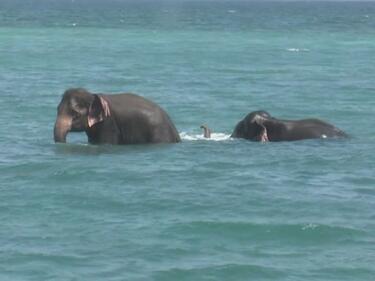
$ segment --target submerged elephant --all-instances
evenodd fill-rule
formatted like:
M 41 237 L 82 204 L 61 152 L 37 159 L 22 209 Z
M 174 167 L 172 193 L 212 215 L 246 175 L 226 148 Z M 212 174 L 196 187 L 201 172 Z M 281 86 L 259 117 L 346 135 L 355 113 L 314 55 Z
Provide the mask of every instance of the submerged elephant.
M 325 138 L 338 138 L 347 137 L 346 133 L 330 124 L 318 119 L 288 120 L 282 120 L 274 118 L 266 111 L 255 111 L 250 113 L 242 120 L 237 124 L 231 136 L 233 138 L 242 138 L 254 141 L 259 141 L 264 142 L 271 141 L 275 142 L 280 141 L 294 141 L 306 139 Z
M 156 104 L 142 97 L 132 94 L 93 94 L 84 89 L 78 88 L 76 89 L 70 89 L 65 92 L 58 107 L 57 117 L 54 129 L 54 138 L 55 142 L 61 142 L 65 143 L 68 132 L 76 132 L 85 131 L 87 135 L 89 143 L 96 144 L 134 144 L 157 143 L 175 143 L 180 142 L 180 137 L 173 123 L 167 113 L 160 107 Z

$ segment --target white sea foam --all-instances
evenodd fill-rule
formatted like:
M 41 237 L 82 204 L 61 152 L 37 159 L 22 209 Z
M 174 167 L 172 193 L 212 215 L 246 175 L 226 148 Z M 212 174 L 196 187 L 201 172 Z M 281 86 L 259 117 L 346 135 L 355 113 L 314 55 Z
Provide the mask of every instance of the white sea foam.
M 310 224 L 307 224 L 302 227 L 302 230 L 314 229 L 318 227 L 318 225 L 312 223 L 308 223 Z
M 310 50 L 306 48 L 288 48 L 287 51 L 294 52 L 309 52 Z
M 215 141 L 221 141 L 230 140 L 230 134 L 220 133 L 213 133 L 211 134 L 211 138 L 206 138 L 202 135 L 204 134 L 190 134 L 185 132 L 181 132 L 180 135 L 181 139 L 184 140 L 194 141 L 196 140 Z

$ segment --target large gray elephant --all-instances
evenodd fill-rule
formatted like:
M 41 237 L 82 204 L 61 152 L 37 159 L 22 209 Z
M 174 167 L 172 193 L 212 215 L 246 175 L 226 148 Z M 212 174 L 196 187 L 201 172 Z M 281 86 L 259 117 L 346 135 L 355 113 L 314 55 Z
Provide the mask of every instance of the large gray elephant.
M 242 120 L 237 124 L 231 136 L 233 138 L 242 138 L 254 141 L 258 141 L 265 142 L 270 141 L 274 142 L 281 141 L 294 141 L 306 139 L 325 138 L 338 138 L 347 137 L 346 133 L 332 125 L 318 119 L 288 120 L 282 120 L 274 118 L 266 111 L 255 111 L 250 113 Z
M 135 144 L 158 143 L 175 143 L 180 142 L 180 137 L 173 123 L 167 113 L 158 105 L 142 97 L 132 94 L 93 94 L 84 89 L 78 88 L 66 90 L 58 107 L 57 117 L 54 129 L 54 138 L 55 142 L 66 142 L 66 137 L 69 132 L 85 131 L 88 137 L 89 143 L 96 144 Z

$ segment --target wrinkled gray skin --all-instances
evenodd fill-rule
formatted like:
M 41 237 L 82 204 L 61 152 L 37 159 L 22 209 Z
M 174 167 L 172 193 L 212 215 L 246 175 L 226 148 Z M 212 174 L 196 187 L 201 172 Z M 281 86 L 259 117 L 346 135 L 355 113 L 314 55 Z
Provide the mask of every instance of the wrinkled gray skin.
M 212 132 L 210 128 L 209 128 L 205 125 L 201 125 L 200 128 L 203 129 L 204 132 L 203 133 L 204 138 L 211 138 L 211 134 Z
M 248 140 L 265 142 L 270 141 L 274 142 L 281 141 L 294 141 L 307 139 L 324 138 L 337 138 L 348 137 L 344 132 L 330 124 L 318 119 L 288 120 L 282 120 L 274 118 L 266 111 L 256 111 L 250 113 L 242 120 L 237 124 L 231 136 L 233 138 L 243 138 Z
M 175 143 L 180 142 L 180 137 L 173 123 L 166 112 L 156 104 L 142 97 L 132 94 L 117 94 L 113 95 L 93 94 L 84 89 L 70 89 L 65 92 L 58 107 L 57 117 L 54 129 L 54 138 L 55 142 L 66 143 L 66 137 L 69 132 L 78 132 L 85 131 L 91 144 L 135 144 L 158 143 Z

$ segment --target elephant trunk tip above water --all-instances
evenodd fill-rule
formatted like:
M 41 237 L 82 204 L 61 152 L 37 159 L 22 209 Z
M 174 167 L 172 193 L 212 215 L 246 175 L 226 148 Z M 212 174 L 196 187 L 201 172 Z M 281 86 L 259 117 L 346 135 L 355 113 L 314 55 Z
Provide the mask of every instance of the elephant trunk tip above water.
M 158 143 L 175 143 L 180 142 L 180 137 L 176 128 L 169 116 L 159 105 L 138 95 L 128 93 L 122 94 L 105 94 L 91 93 L 85 89 L 81 88 L 75 88 L 66 90 L 57 109 L 57 116 L 54 128 L 54 141 L 58 143 L 65 143 L 68 132 L 80 132 L 85 131 L 87 135 L 89 143 L 96 144 L 135 144 Z
M 202 124 L 200 127 L 202 130 L 203 128 L 203 134 L 204 138 L 209 138 L 207 139 L 211 138 L 211 134 L 212 132 L 210 128 L 206 125 Z

